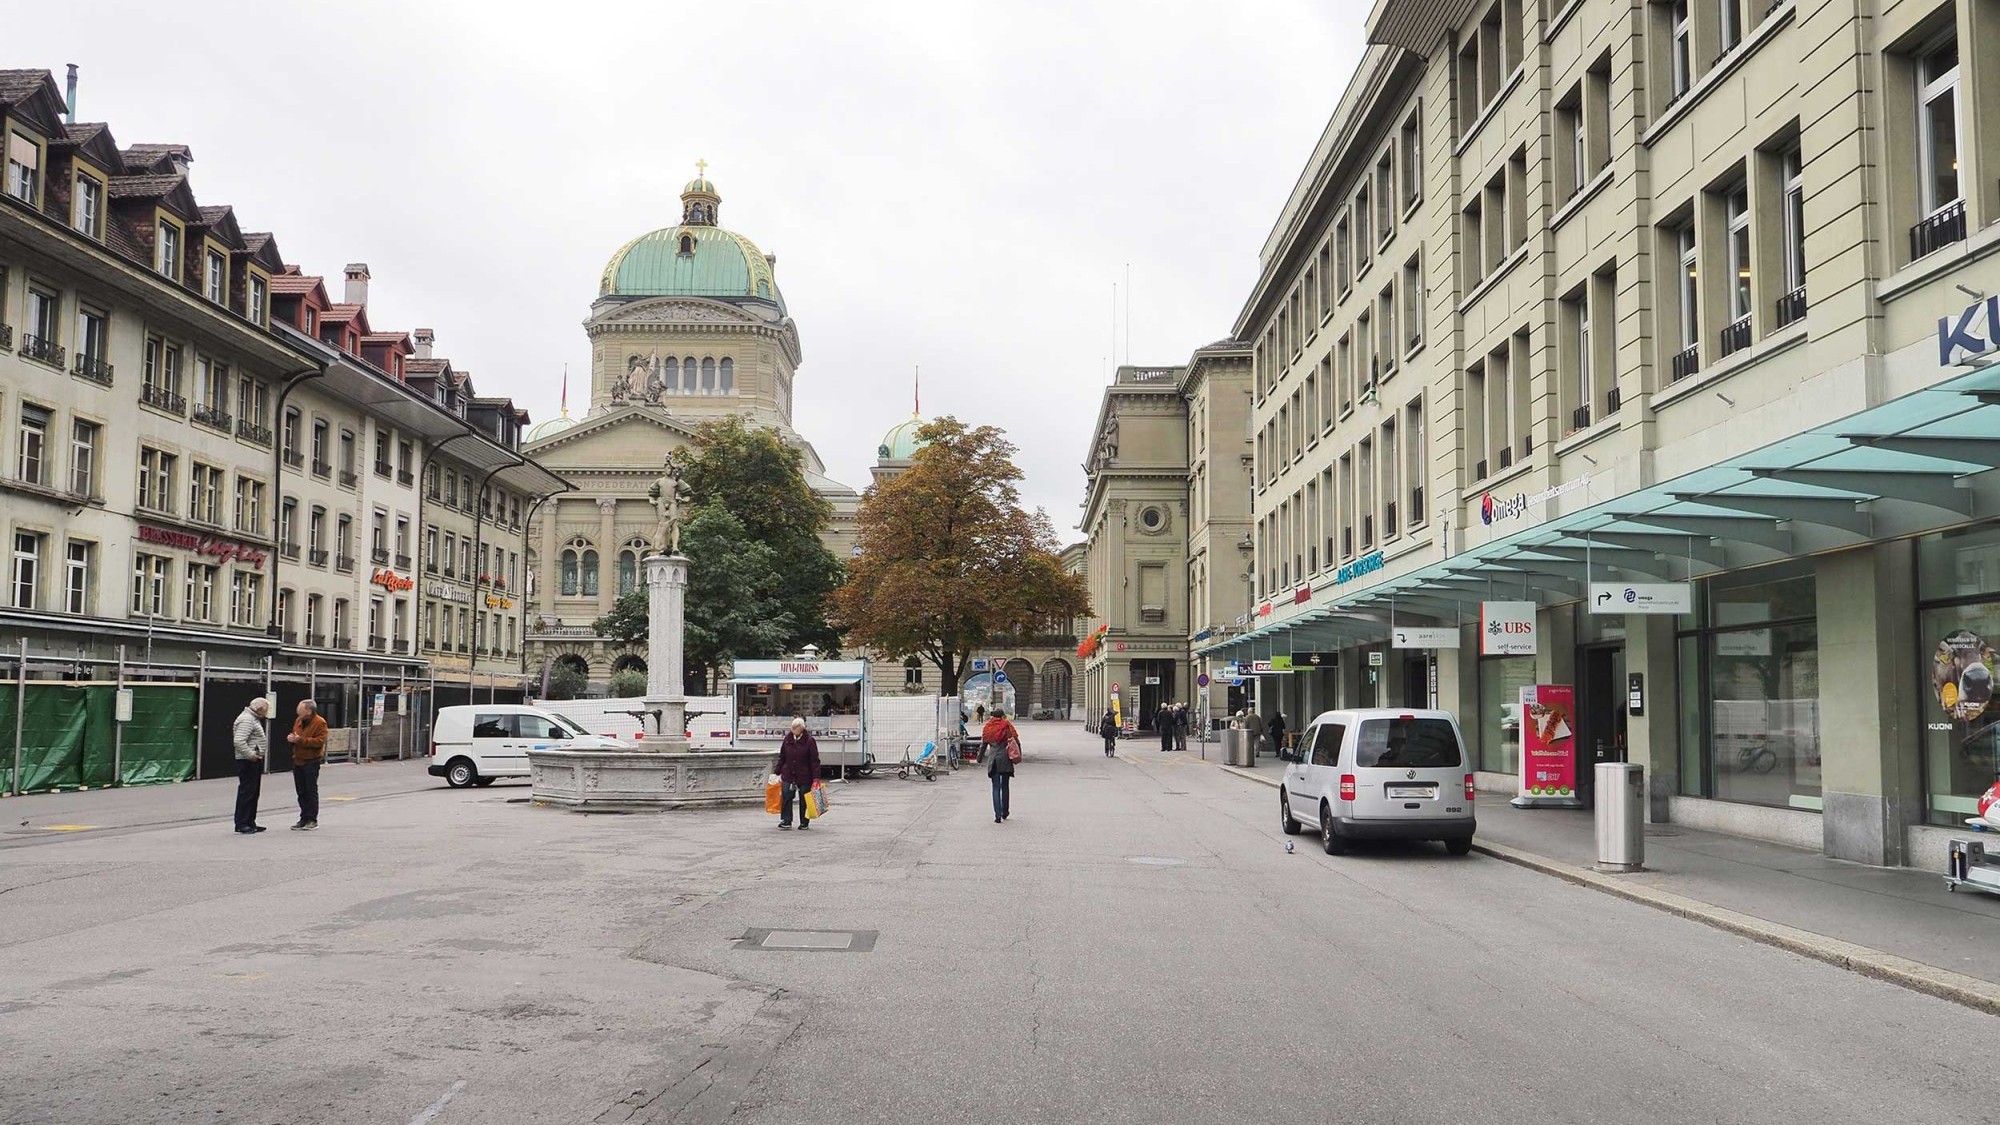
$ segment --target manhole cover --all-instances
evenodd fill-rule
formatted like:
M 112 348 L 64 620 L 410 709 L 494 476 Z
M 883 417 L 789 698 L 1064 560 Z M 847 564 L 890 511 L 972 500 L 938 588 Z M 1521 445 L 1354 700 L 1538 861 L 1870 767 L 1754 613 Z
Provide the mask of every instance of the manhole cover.
M 740 951 L 871 952 L 879 935 L 877 931 L 752 928 L 736 941 L 735 948 Z
M 1129 857 L 1128 862 L 1144 865 L 1165 866 L 1175 866 L 1184 865 L 1185 861 L 1179 858 L 1150 856 Z

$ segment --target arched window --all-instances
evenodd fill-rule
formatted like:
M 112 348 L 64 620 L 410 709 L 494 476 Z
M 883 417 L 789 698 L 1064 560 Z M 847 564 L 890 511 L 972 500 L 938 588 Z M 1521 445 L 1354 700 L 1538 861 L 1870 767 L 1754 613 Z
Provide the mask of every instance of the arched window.
M 618 560 L 618 592 L 621 597 L 640 588 L 640 561 L 649 550 L 649 544 L 643 539 L 634 537 L 626 542 L 620 552 Z
M 658 376 L 661 380 L 664 388 L 663 393 L 671 395 L 677 393 L 678 387 L 678 361 L 672 357 L 667 357 L 662 361 Z
M 733 359 L 725 357 L 720 362 L 720 372 L 719 393 L 727 395 L 735 393 L 733 367 Z
M 702 394 L 713 394 L 715 390 L 715 380 L 716 372 L 714 358 L 705 357 L 702 362 L 701 381 Z
M 579 535 L 568 542 L 560 555 L 559 568 L 559 593 L 564 596 L 594 596 L 597 592 L 597 553 L 591 549 L 588 541 Z
M 680 239 L 679 246 L 679 253 L 683 255 L 692 255 L 694 251 L 694 240 L 691 235 L 683 234 Z
M 685 358 L 682 365 L 682 393 L 688 395 L 697 394 L 698 365 L 695 357 L 690 356 Z

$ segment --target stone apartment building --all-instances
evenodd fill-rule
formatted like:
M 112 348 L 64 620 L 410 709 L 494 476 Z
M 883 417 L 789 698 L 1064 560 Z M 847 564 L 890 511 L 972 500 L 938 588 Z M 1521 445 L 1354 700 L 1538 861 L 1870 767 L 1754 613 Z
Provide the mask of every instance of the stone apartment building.
M 205 684 L 235 705 L 267 679 L 284 695 L 319 695 L 337 720 L 353 720 L 371 694 L 389 694 L 391 713 L 416 709 L 431 673 L 416 644 L 419 597 L 409 572 L 423 508 L 415 466 L 439 448 L 477 465 L 504 466 L 494 483 L 526 496 L 564 486 L 501 440 L 408 382 L 403 366 L 413 349 L 406 334 L 372 332 L 366 322 L 368 269 L 350 265 L 342 303 L 282 259 L 272 234 L 244 231 L 232 207 L 198 202 L 189 179 L 194 154 L 179 144 L 118 145 L 106 124 L 76 123 L 47 71 L 0 71 L 0 141 L 6 164 L 0 195 L 0 526 L 8 553 L 0 632 L 31 678 L 155 679 Z M 202 712 L 227 723 L 220 702 Z
M 1652 817 L 1780 839 L 1867 863 L 1941 863 L 1942 840 L 1997 775 L 1990 671 L 2000 613 L 2000 525 L 1994 522 L 2000 375 L 1988 368 L 2000 322 L 2000 169 L 1989 6 L 1976 0 L 1916 0 L 1869 10 L 1847 3 L 1382 0 L 1367 19 L 1368 48 L 1261 251 L 1262 273 L 1235 326 L 1254 346 L 1256 628 L 1203 651 L 1210 663 L 1289 657 L 1314 671 L 1257 676 L 1262 705 L 1298 719 L 1332 704 L 1439 705 L 1455 710 L 1475 747 L 1483 785 L 1517 784 L 1521 686 L 1572 685 L 1582 799 L 1593 761 L 1630 760 L 1646 766 Z M 1479 621 L 1533 623 L 1527 651 L 1487 654 Z M 1392 625 L 1437 627 L 1457 645 L 1394 648 Z

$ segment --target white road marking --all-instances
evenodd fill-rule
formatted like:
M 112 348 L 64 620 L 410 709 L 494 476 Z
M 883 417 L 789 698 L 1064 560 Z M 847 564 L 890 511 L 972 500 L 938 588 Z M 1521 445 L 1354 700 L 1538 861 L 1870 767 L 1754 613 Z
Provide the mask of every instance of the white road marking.
M 453 1084 L 451 1088 L 437 1100 L 409 1121 L 407 1125 L 427 1125 L 438 1117 L 453 1098 L 467 1086 L 466 1080 L 459 1080 Z

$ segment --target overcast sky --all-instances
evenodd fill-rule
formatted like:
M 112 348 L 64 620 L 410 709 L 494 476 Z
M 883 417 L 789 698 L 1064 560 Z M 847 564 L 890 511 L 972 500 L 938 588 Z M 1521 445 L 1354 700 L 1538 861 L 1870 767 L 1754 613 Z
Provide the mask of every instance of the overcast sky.
M 1256 275 L 1256 255 L 1361 52 L 1363 0 L 1161 0 L 1124 4 L 1000 2 L 507 2 L 175 3 L 73 0 L 11 11 L 4 66 L 81 69 L 80 120 L 107 120 L 119 142 L 187 142 L 199 201 L 234 204 L 245 230 L 272 230 L 287 261 L 334 279 L 349 260 L 371 265 L 370 319 L 377 328 L 435 327 L 440 352 L 474 373 L 481 394 L 510 394 L 539 420 L 553 416 L 565 364 L 576 403 L 587 400 L 588 346 L 581 327 L 606 258 L 629 237 L 679 221 L 678 191 L 703 157 L 723 198 L 721 221 L 778 256 L 777 277 L 804 343 L 794 419 L 839 480 L 864 487 L 881 433 L 910 414 L 912 368 L 923 367 L 923 411 L 1003 426 L 1020 446 L 1027 501 L 1046 507 L 1067 542 L 1079 515 L 1086 444 L 1114 353 L 1112 286 L 1131 272 L 1130 361 L 1181 364 L 1193 348 L 1227 335 Z M 1126 358 L 1122 309 L 1115 358 Z

